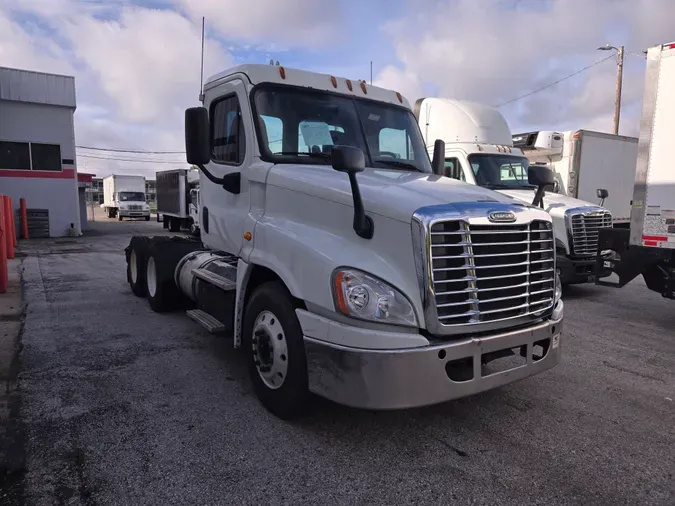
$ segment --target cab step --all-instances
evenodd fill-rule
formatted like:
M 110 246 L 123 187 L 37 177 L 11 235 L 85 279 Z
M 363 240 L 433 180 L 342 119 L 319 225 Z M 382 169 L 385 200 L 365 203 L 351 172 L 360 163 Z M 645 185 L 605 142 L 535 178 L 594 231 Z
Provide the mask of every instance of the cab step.
M 231 280 L 224 277 L 212 271 L 202 268 L 192 269 L 192 274 L 196 277 L 221 289 L 224 291 L 231 291 L 236 289 L 236 281 Z
M 200 309 L 194 309 L 186 311 L 186 315 L 193 320 L 201 325 L 211 333 L 213 334 L 218 333 L 223 333 L 226 329 L 226 325 L 217 319 L 206 312 Z

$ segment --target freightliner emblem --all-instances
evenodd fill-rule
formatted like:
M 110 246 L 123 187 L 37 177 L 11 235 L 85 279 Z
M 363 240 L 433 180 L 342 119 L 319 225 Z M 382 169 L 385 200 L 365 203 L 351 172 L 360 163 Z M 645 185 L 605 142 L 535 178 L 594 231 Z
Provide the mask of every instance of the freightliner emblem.
M 514 213 L 506 211 L 493 211 L 488 214 L 488 220 L 492 222 L 505 223 L 510 223 L 516 221 L 516 217 Z

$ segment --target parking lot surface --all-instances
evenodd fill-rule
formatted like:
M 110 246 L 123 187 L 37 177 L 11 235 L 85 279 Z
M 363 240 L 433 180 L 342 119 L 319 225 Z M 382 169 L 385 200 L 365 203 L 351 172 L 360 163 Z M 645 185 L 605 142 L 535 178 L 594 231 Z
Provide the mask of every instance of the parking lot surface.
M 227 338 L 211 335 L 182 314 L 155 315 L 144 300 L 132 295 L 126 282 L 123 250 L 131 235 L 163 233 L 157 222 L 118 222 L 98 217 L 92 233 L 77 239 L 31 241 L 24 246 L 24 286 L 28 307 L 22 339 L 20 386 L 25 473 L 15 485 L 16 498 L 28 504 L 471 504 L 675 504 L 675 302 L 662 299 L 638 281 L 620 290 L 592 286 L 576 287 L 567 290 L 562 364 L 550 371 L 494 391 L 434 407 L 396 412 L 373 412 L 350 409 L 318 399 L 305 419 L 285 423 L 266 412 L 253 394 L 240 357 Z

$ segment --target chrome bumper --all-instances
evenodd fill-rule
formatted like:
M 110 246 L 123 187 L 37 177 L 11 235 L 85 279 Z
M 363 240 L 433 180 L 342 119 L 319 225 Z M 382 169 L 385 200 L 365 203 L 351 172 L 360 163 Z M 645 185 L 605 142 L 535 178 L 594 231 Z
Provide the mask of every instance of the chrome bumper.
M 126 210 L 122 211 L 118 211 L 120 217 L 141 217 L 150 216 L 150 211 L 130 211 Z
M 558 320 L 552 320 L 527 328 L 488 336 L 468 338 L 437 345 L 393 350 L 368 350 L 337 345 L 305 336 L 304 340 L 307 358 L 310 391 L 344 405 L 373 409 L 399 409 L 436 404 L 488 390 L 540 373 L 557 365 L 561 359 L 560 340 L 562 325 L 562 302 L 559 302 Z M 517 354 L 524 353 L 523 365 L 490 374 L 483 362 L 497 357 L 499 352 L 515 348 Z M 460 361 L 465 369 L 465 381 L 452 380 L 445 366 L 452 361 L 451 368 L 455 365 Z M 534 358 L 535 347 L 544 352 Z

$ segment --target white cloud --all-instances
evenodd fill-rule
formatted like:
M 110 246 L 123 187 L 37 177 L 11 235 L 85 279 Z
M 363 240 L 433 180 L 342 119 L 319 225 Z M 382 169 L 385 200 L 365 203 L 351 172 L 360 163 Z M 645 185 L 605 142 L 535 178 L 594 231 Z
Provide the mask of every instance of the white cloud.
M 378 77 L 378 83 L 395 89 L 405 87 L 415 94 L 424 92 L 419 86 L 410 86 L 410 76 L 414 76 L 413 83 L 428 82 L 437 87 L 439 96 L 473 100 L 493 105 L 500 104 L 554 81 L 608 55 L 594 49 L 608 42 L 616 45 L 624 43 L 628 51 L 640 53 L 643 48 L 675 38 L 675 3 L 671 0 L 564 0 L 506 2 L 502 0 L 460 0 L 437 2 L 418 0 L 414 5 L 416 15 L 385 24 L 382 29 L 394 42 L 401 69 L 386 67 Z M 571 128 L 584 128 L 591 124 L 603 124 L 600 119 L 613 111 L 616 66 L 607 61 L 571 79 L 502 109 L 512 126 L 525 125 L 556 128 L 563 124 L 575 123 Z M 644 67 L 640 57 L 626 55 L 623 104 L 627 106 L 640 100 Z M 634 132 L 637 117 L 623 115 L 622 130 Z M 612 129 L 610 120 L 603 130 Z M 412 95 L 407 98 L 412 101 L 420 95 Z
M 325 1 L 313 0 L 197 0 L 174 0 L 175 4 L 185 11 L 192 18 L 201 22 L 201 17 L 205 16 L 207 28 L 215 29 L 227 38 L 253 43 L 263 44 L 276 51 L 286 46 L 309 48 L 315 46 L 319 47 L 327 42 L 335 32 L 334 28 L 342 16 L 340 2 L 332 2 L 328 6 Z

